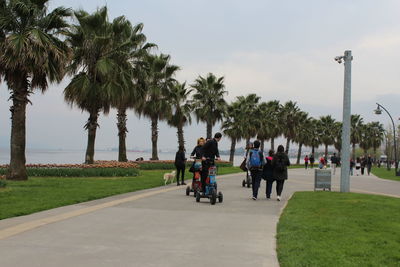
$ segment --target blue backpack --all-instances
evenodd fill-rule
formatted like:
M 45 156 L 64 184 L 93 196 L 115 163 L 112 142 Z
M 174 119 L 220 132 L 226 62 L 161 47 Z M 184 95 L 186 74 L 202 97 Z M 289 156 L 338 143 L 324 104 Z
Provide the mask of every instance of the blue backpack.
M 250 158 L 249 162 L 250 168 L 254 169 L 257 168 L 261 168 L 262 162 L 262 155 L 260 151 L 256 150 L 252 150 L 250 153 Z

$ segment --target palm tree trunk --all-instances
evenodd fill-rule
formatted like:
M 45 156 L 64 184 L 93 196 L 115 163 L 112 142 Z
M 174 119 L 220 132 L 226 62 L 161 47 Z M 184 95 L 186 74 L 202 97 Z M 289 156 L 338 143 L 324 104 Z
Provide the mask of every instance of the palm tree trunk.
M 117 118 L 117 122 L 119 141 L 119 148 L 118 161 L 121 162 L 127 162 L 126 140 L 126 134 L 128 131 L 126 125 L 127 120 L 126 109 L 125 107 L 122 107 L 118 109 Z
M 90 112 L 89 118 L 85 126 L 85 127 L 88 131 L 88 140 L 86 152 L 85 161 L 86 164 L 93 164 L 94 162 L 95 145 L 96 133 L 98 125 L 97 120 L 98 122 L 98 117 L 99 115 L 98 110 L 95 110 Z
M 311 152 L 313 156 L 315 152 L 315 147 L 313 145 L 312 147 L 312 151 Z
M 287 138 L 286 149 L 286 153 L 289 154 L 289 150 L 290 142 L 291 141 L 290 138 Z
M 236 145 L 236 140 L 234 137 L 231 141 L 230 155 L 229 160 L 233 165 L 234 162 L 235 149 Z
M 178 145 L 183 147 L 183 149 L 185 144 L 184 137 L 183 124 L 182 126 L 181 122 L 177 127 L 178 144 Z
M 276 150 L 274 149 L 274 145 L 275 141 L 274 143 L 275 139 L 276 138 L 271 138 L 271 150 Z
M 302 149 L 302 145 L 304 144 L 300 143 L 299 142 L 299 146 L 298 151 L 296 164 L 300 164 L 301 155 Z
M 28 98 L 28 86 L 25 79 L 21 78 L 22 83 L 20 88 L 14 90 L 11 98 L 13 102 L 13 106 L 10 108 L 12 125 L 11 126 L 11 138 L 10 143 L 11 147 L 10 152 L 10 164 L 9 169 L 7 175 L 7 179 L 12 180 L 26 180 L 28 179 L 25 165 L 26 161 L 25 155 L 26 139 L 26 106 L 29 101 Z
M 355 148 L 356 144 L 354 142 L 352 145 L 352 157 L 355 162 Z
M 329 145 L 325 144 L 325 155 L 327 158 L 328 154 L 328 146 Z
M 152 144 L 152 156 L 151 160 L 159 160 L 158 155 L 158 149 L 157 145 L 158 139 L 158 118 L 156 117 L 152 117 L 151 120 L 152 138 L 151 136 Z
M 212 124 L 211 122 L 207 122 L 206 127 L 207 132 L 206 135 L 207 133 L 207 138 L 210 139 L 212 138 Z
M 264 151 L 264 147 L 265 141 L 264 139 L 261 139 L 261 148 L 260 146 L 261 151 Z

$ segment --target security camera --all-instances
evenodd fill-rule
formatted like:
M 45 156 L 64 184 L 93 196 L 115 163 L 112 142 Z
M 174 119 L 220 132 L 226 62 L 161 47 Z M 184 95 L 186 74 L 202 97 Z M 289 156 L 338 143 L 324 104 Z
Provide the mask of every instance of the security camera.
M 340 65 L 342 62 L 343 56 L 338 56 L 334 58 L 336 62 L 337 61 Z

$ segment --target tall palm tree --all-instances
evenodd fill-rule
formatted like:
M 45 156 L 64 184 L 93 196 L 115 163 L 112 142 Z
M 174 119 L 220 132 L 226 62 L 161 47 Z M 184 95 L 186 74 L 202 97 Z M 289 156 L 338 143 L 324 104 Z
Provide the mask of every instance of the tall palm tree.
M 243 133 L 242 116 L 242 112 L 240 108 L 240 104 L 239 101 L 236 101 L 227 106 L 227 108 L 226 117 L 222 125 L 222 129 L 224 134 L 230 138 L 231 140 L 230 154 L 229 161 L 233 163 L 234 162 L 234 158 L 236 147 L 237 142 L 239 142 L 244 135 Z
M 374 149 L 374 154 L 376 157 L 376 152 L 379 147 L 381 146 L 384 139 L 384 134 L 385 130 L 383 125 L 381 123 L 377 122 L 371 122 L 370 124 L 372 132 L 371 137 L 372 140 L 371 140 L 373 151 Z
M 361 132 L 363 123 L 363 119 L 360 115 L 354 114 L 352 114 L 351 117 L 351 132 L 350 137 L 352 145 L 352 157 L 354 161 L 356 157 L 355 151 L 356 145 L 359 144 L 361 137 Z
M 182 147 L 185 145 L 183 128 L 186 124 L 191 123 L 191 119 L 192 105 L 189 99 L 188 99 L 190 94 L 192 90 L 187 88 L 185 83 L 180 84 L 179 82 L 174 82 L 171 87 L 169 91 L 169 95 L 168 100 L 172 108 L 172 112 L 171 116 L 168 120 L 168 124 L 177 128 L 178 145 Z
M 171 116 L 171 106 L 169 103 L 169 91 L 172 85 L 176 81 L 174 77 L 179 68 L 178 66 L 170 64 L 170 55 L 161 54 L 159 55 L 147 55 L 144 62 L 144 74 L 145 72 L 144 84 L 147 94 L 144 101 L 140 105 L 138 108 L 139 113 L 144 115 L 151 120 L 152 159 L 153 160 L 158 160 L 158 124 L 159 120 L 168 120 Z
M 333 119 L 331 115 L 326 115 L 328 116 L 321 116 L 319 122 L 319 127 L 321 140 L 322 142 L 325 146 L 325 156 L 328 156 L 328 147 L 329 145 L 333 145 L 335 140 L 334 131 L 336 126 L 336 122 L 334 118 Z
M 118 161 L 123 162 L 127 162 L 126 143 L 126 135 L 128 131 L 126 124 L 127 120 L 127 109 L 137 107 L 144 98 L 145 94 L 145 89 L 142 82 L 142 71 L 143 59 L 149 49 L 156 46 L 150 43 L 146 43 L 146 37 L 142 32 L 143 24 L 138 24 L 134 26 L 122 16 L 114 23 L 114 47 L 119 50 L 119 53 L 115 53 L 115 61 L 119 63 L 114 70 L 115 71 L 113 80 L 118 82 L 117 86 L 120 86 L 120 93 L 116 94 L 111 94 L 111 103 L 112 107 L 117 109 L 117 124 L 119 140 L 119 148 Z
M 288 101 L 283 105 L 281 110 L 280 119 L 282 123 L 282 127 L 283 133 L 287 139 L 286 148 L 286 153 L 289 153 L 289 150 L 290 142 L 295 138 L 296 134 L 296 130 L 298 126 L 299 122 L 298 118 L 299 118 L 300 109 L 297 105 L 297 103 L 292 101 Z
M 314 155 L 315 155 L 315 149 L 319 147 L 322 143 L 321 140 L 321 136 L 319 126 L 319 120 L 312 118 L 309 127 L 310 127 L 309 132 L 310 130 L 310 137 L 305 144 L 306 145 L 310 147 L 311 147 L 311 154 Z
M 224 98 L 225 94 L 228 92 L 223 89 L 225 88 L 224 81 L 224 77 L 217 78 L 214 74 L 210 73 L 205 77 L 199 76 L 195 81 L 192 86 L 195 90 L 195 94 L 193 95 L 194 105 L 194 110 L 197 120 L 197 121 L 201 121 L 206 123 L 206 134 L 207 138 L 212 138 L 212 128 L 218 121 L 222 121 L 226 111 L 227 104 Z
M 277 138 L 282 134 L 282 129 L 280 119 L 281 110 L 282 106 L 278 100 L 267 101 L 268 110 L 268 114 L 265 118 L 266 125 L 264 126 L 268 128 L 268 136 L 270 140 L 271 144 L 271 149 L 274 150 L 275 140 Z
M 89 113 L 89 118 L 84 128 L 88 131 L 88 140 L 85 159 L 85 163 L 90 164 L 94 163 L 95 142 L 99 113 L 101 112 L 108 113 L 112 104 L 113 95 L 124 94 L 124 91 L 130 83 L 129 71 L 116 76 L 114 70 L 119 68 L 118 54 L 125 52 L 125 47 L 117 44 L 119 37 L 121 24 L 126 20 L 122 17 L 119 17 L 110 22 L 107 13 L 107 8 L 103 7 L 91 14 L 81 10 L 74 12 L 75 16 L 78 23 L 72 27 L 71 33 L 67 39 L 73 48 L 73 53 L 72 62 L 70 66 L 70 73 L 75 75 L 67 86 L 64 91 L 64 97 L 67 102 Z
M 294 139 L 294 141 L 298 143 L 298 148 L 297 159 L 296 164 L 300 164 L 300 161 L 302 152 L 302 148 L 304 144 L 308 143 L 311 136 L 311 134 L 310 129 L 311 129 L 310 125 L 312 122 L 312 118 L 310 118 L 306 112 L 300 112 L 298 118 L 299 116 L 299 122 L 296 135 Z
M 370 124 L 371 123 L 369 123 L 361 125 L 360 132 L 360 136 L 359 145 L 362 150 L 363 148 L 364 155 L 366 155 L 367 154 L 369 149 L 372 148 L 373 129 L 372 128 Z
M 48 83 L 59 82 L 64 78 L 66 63 L 68 65 L 70 50 L 63 37 L 69 26 L 66 19 L 70 16 L 70 9 L 59 7 L 48 13 L 48 0 L 0 0 L 0 78 L 6 82 L 11 95 L 12 105 L 10 109 L 11 113 L 11 127 L 10 166 L 7 175 L 7 179 L 14 180 L 27 180 L 25 151 L 26 141 L 26 106 L 29 102 L 29 96 L 36 90 L 43 92 L 48 88 Z
M 339 157 L 341 153 L 342 139 L 342 122 L 336 122 L 335 125 L 333 133 L 334 139 L 334 145 L 335 149 L 338 151 L 338 155 Z
M 246 144 L 248 144 L 251 138 L 256 136 L 260 127 L 260 111 L 258 107 L 258 103 L 261 98 L 255 94 L 250 94 L 246 96 L 238 96 L 236 99 L 240 113 L 239 122 L 241 125 L 243 135 L 242 137 L 246 140 Z

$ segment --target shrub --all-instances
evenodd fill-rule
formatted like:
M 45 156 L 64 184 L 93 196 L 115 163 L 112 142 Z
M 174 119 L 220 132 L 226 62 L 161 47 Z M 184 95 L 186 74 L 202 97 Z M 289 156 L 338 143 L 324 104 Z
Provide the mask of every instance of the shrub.
M 139 170 L 134 168 L 27 168 L 27 172 L 28 176 L 33 177 L 121 177 L 136 176 L 139 174 Z M 6 173 L 8 169 L 0 168 L 0 174 Z
M 175 169 L 174 161 L 170 160 L 171 161 L 164 160 L 166 161 L 147 161 L 137 162 L 137 165 L 138 163 L 140 169 L 145 170 L 166 170 Z M 219 167 L 232 167 L 232 163 L 225 161 L 219 161 L 215 164 Z M 190 167 L 193 163 L 193 161 L 188 161 L 186 164 L 187 168 L 191 168 Z
M 5 188 L 7 185 L 6 181 L 2 179 L 0 179 L 0 188 Z

